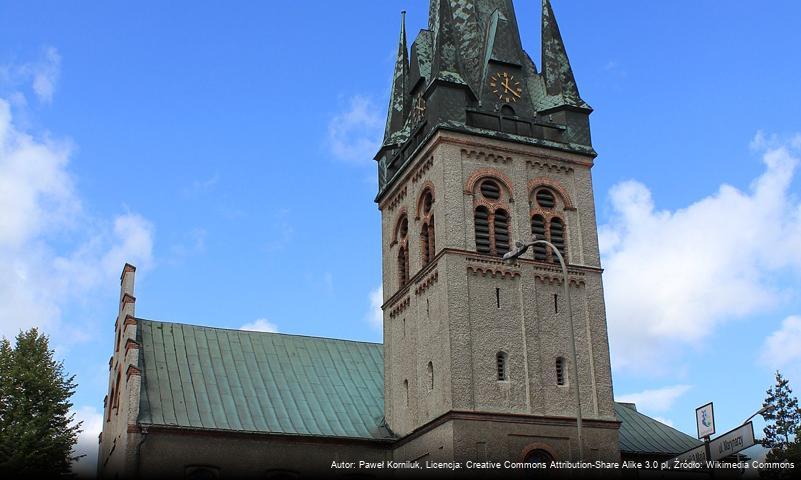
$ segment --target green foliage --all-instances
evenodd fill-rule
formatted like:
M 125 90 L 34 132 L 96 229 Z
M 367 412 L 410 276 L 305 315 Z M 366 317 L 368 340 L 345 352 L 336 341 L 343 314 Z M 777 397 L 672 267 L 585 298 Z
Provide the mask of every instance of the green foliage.
M 790 461 L 801 467 L 801 412 L 797 398 L 793 396 L 788 380 L 777 371 L 775 376 L 776 384 L 767 390 L 767 396 L 762 406 L 772 408 L 761 416 L 768 422 L 764 429 L 764 437 L 760 443 L 769 450 L 765 461 L 772 462 Z
M 34 328 L 17 335 L 14 348 L 6 338 L 0 340 L 0 478 L 9 474 L 20 476 L 52 476 L 70 473 L 70 465 L 74 458 L 71 453 L 80 432 L 81 423 L 73 423 L 74 414 L 69 414 L 73 403 L 69 401 L 75 390 L 74 376 L 67 376 L 64 372 L 63 363 L 55 361 L 46 336 Z

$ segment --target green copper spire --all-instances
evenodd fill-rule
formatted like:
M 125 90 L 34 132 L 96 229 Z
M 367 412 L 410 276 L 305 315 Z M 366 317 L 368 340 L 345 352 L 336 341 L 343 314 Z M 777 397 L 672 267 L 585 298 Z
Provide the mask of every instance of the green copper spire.
M 550 0 L 543 0 L 542 5 L 542 72 L 544 76 L 547 96 L 561 96 L 563 104 L 583 108 L 589 108 L 587 104 L 581 99 L 556 19 L 554 15 Z
M 393 135 L 403 128 L 408 111 L 408 104 L 407 93 L 409 70 L 409 64 L 406 39 L 405 16 L 406 12 L 402 11 L 401 29 L 397 56 L 390 96 L 383 145 L 395 144 Z

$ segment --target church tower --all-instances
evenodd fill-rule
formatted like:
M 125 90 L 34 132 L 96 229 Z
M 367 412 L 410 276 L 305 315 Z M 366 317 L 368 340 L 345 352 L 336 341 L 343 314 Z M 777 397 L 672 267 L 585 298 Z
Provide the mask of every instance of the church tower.
M 580 388 L 583 460 L 618 460 L 618 425 L 615 415 L 591 172 L 596 155 L 590 140 L 589 117 L 592 109 L 580 96 L 550 1 L 542 0 L 540 70 L 523 49 L 512 0 L 431 0 L 428 23 L 408 49 L 405 26 L 402 22 L 384 139 L 377 155 L 379 190 L 376 200 L 382 215 L 385 417 L 388 427 L 400 438 L 394 452 L 395 460 L 491 460 L 578 459 L 576 386 Z M 535 249 L 512 265 L 501 260 L 517 239 L 528 240 L 534 233 L 558 246 L 568 263 L 570 299 L 563 296 L 561 271 L 554 255 L 547 249 Z M 577 376 L 568 351 L 574 341 L 578 360 Z M 573 318 L 568 317 L 567 302 L 571 302 Z M 572 320 L 576 337 L 569 335 Z

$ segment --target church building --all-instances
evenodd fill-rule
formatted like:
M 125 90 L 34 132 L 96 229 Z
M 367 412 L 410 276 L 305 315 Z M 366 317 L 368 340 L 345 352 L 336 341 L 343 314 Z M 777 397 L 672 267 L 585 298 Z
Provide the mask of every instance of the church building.
M 383 142 L 376 155 L 383 264 L 383 344 L 272 333 L 242 331 L 142 319 L 135 316 L 134 266 L 124 265 L 98 462 L 100 477 L 294 478 L 308 474 L 379 477 L 399 472 L 386 462 L 513 462 L 519 465 L 579 460 L 666 459 L 699 445 L 697 440 L 638 412 L 635 406 L 614 401 L 591 171 L 597 156 L 590 139 L 590 106 L 581 98 L 550 1 L 542 0 L 540 68 L 523 49 L 512 0 L 430 0 L 427 29 L 421 30 L 409 47 L 402 21 Z M 550 242 L 568 263 L 566 280 L 552 248 L 538 246 L 511 263 L 501 257 L 532 236 Z M 358 468 L 358 461 L 384 465 L 383 469 Z

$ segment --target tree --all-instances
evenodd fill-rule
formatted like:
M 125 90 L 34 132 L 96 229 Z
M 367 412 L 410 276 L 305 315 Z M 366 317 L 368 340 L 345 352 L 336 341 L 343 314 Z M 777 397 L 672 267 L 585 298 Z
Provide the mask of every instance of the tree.
M 77 386 L 74 382 L 74 376 L 66 376 L 62 362 L 54 361 L 54 352 L 48 348 L 48 337 L 34 328 L 17 335 L 14 348 L 5 337 L 0 342 L 0 477 L 10 474 L 18 476 L 50 476 L 69 474 L 71 462 L 76 459 L 71 453 L 81 430 L 81 422 L 74 423 L 74 414 L 69 414 L 72 404 L 70 400 Z
M 797 398 L 793 396 L 788 380 L 777 371 L 775 376 L 776 384 L 767 390 L 767 396 L 762 406 L 771 408 L 762 415 L 768 424 L 764 427 L 764 437 L 760 442 L 764 447 L 769 449 L 765 461 L 772 462 L 792 461 L 797 465 L 801 465 L 801 414 Z

